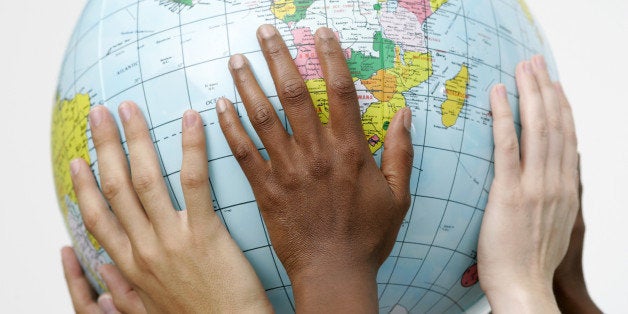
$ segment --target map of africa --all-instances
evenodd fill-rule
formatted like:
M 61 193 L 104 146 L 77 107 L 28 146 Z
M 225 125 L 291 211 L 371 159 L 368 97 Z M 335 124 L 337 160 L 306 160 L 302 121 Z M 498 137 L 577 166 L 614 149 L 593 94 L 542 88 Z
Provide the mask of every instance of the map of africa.
M 551 61 L 551 53 L 524 0 L 89 0 L 73 34 L 61 69 L 52 126 L 52 155 L 58 201 L 79 258 L 91 282 L 98 291 L 106 289 L 94 270 L 111 261 L 97 241 L 85 230 L 71 182 L 68 163 L 75 157 L 86 159 L 98 177 L 98 163 L 86 118 L 91 107 L 102 103 L 115 115 L 119 102 L 133 100 L 143 109 L 161 161 L 162 171 L 176 209 L 184 209 L 179 174 L 181 159 L 181 116 L 187 108 L 201 112 L 208 137 L 209 168 L 216 211 L 257 272 L 277 313 L 295 312 L 290 280 L 273 250 L 250 187 L 220 131 L 215 112 L 216 99 L 224 96 L 234 101 L 244 125 L 263 155 L 266 151 L 255 134 L 226 67 L 230 55 L 242 52 L 249 60 L 261 84 L 285 125 L 290 129 L 255 37 L 259 24 L 274 24 L 284 37 L 309 90 L 322 124 L 328 122 L 329 109 L 321 67 L 315 53 L 313 33 L 322 25 L 333 29 L 341 42 L 357 90 L 365 139 L 378 163 L 385 145 L 386 131 L 395 112 L 409 106 L 413 113 L 413 142 L 415 157 L 411 181 L 412 205 L 402 225 L 395 247 L 378 274 L 380 313 L 464 312 L 484 296 L 478 283 L 476 260 L 477 238 L 493 175 L 492 119 L 487 95 L 494 84 L 501 82 L 507 86 L 514 110 L 518 101 L 514 76 L 516 63 L 541 52 Z

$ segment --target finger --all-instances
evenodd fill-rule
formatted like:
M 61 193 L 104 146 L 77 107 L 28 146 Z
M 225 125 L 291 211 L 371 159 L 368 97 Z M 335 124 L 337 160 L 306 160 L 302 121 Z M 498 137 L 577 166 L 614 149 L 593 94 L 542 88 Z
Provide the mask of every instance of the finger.
M 554 178 L 560 178 L 562 160 L 564 147 L 563 136 L 563 127 L 560 102 L 554 86 L 548 73 L 546 61 L 542 55 L 537 55 L 532 58 L 532 62 L 536 79 L 542 96 L 546 117 L 548 133 L 548 152 L 546 168 L 546 176 Z
M 62 262 L 65 278 L 75 311 L 78 313 L 99 313 L 98 308 L 95 301 L 96 293 L 92 288 L 84 274 L 74 251 L 71 247 L 64 247 L 61 251 Z
M 133 189 L 128 167 L 126 156 L 120 144 L 120 138 L 116 124 L 107 109 L 103 106 L 98 106 L 91 110 L 89 118 L 93 141 L 96 149 L 101 182 L 101 187 L 103 194 L 109 203 L 119 221 L 131 239 L 137 239 L 139 234 L 144 233 L 150 226 L 139 200 Z
M 410 132 L 412 120 L 412 111 L 408 108 L 403 108 L 397 112 L 393 118 L 389 127 L 382 159 L 381 170 L 389 185 L 399 204 L 408 204 L 402 208 L 407 209 L 410 203 L 410 194 L 409 187 L 410 179 L 413 163 L 414 150 L 412 146 L 411 136 Z
M 278 158 L 285 155 L 285 148 L 288 142 L 289 136 L 280 121 L 272 105 L 260 87 L 246 59 L 243 55 L 238 54 L 231 57 L 229 64 L 230 71 L 238 91 L 241 97 L 249 118 L 253 126 L 266 148 L 271 159 Z
M 327 93 L 329 101 L 330 119 L 331 128 L 336 136 L 346 136 L 348 140 L 364 141 L 364 133 L 361 122 L 359 106 L 355 86 L 347 65 L 346 59 L 343 51 L 332 30 L 323 27 L 317 30 L 316 35 L 316 50 L 319 57 L 325 79 Z
M 262 157 L 252 141 L 244 129 L 238 116 L 230 101 L 224 98 L 218 100 L 216 107 L 220 125 L 233 154 L 251 184 L 259 181 L 261 173 L 267 168 L 266 162 Z
M 521 146 L 521 160 L 524 170 L 530 171 L 532 177 L 537 178 L 544 175 L 548 146 L 548 130 L 542 96 L 530 62 L 526 60 L 517 66 L 516 75 L 516 79 L 520 97 L 519 102 L 521 121 L 522 125 Z
M 571 174 L 576 173 L 579 166 L 578 144 L 572 108 L 568 100 L 560 83 L 555 83 L 554 86 L 558 95 L 561 109 L 563 128 L 564 144 L 562 166 L 564 171 Z M 574 177 L 573 180 L 575 181 L 578 179 Z
M 119 108 L 119 113 L 123 124 L 129 152 L 129 158 L 131 171 L 131 175 L 133 186 L 150 221 L 158 234 L 167 234 L 170 227 L 176 216 L 162 174 L 160 165 L 155 151 L 155 147 L 148 130 L 146 123 L 142 114 L 138 107 L 134 103 L 128 102 L 123 102 Z
M 495 177 L 503 182 L 509 181 L 514 182 L 514 180 L 519 178 L 520 172 L 520 158 L 519 145 L 514 123 L 513 116 L 507 97 L 506 87 L 502 84 L 498 84 L 493 89 L 491 93 L 490 98 L 493 120 L 493 133 L 495 149 L 494 152 L 495 164 Z
M 191 226 L 200 226 L 207 225 L 208 220 L 212 218 L 217 219 L 214 211 L 210 189 L 208 170 L 208 161 L 204 129 L 200 115 L 196 112 L 192 110 L 188 110 L 183 116 L 182 161 L 180 176 L 181 184 L 185 200 L 187 215 Z
M 109 208 L 98 188 L 95 180 L 86 162 L 82 159 L 76 159 L 71 162 L 71 178 L 78 201 L 81 213 L 85 226 L 112 257 L 115 261 L 122 262 L 130 257 L 130 243 L 125 231 Z
M 306 85 L 293 60 L 289 51 L 282 38 L 274 27 L 270 25 L 262 25 L 258 30 L 257 36 L 261 47 L 273 78 L 278 95 L 292 127 L 293 134 L 297 142 L 301 142 L 305 145 L 314 145 L 318 139 L 318 135 L 322 127 Z
M 112 298 L 111 294 L 107 293 L 103 293 L 97 300 L 98 306 L 101 310 L 103 312 L 106 314 L 118 314 L 120 313 L 114 304 L 113 298 Z
M 115 307 L 124 313 L 146 313 L 145 307 L 137 292 L 133 288 L 131 284 L 124 278 L 116 266 L 108 264 L 105 264 L 99 268 L 99 272 L 112 296 Z

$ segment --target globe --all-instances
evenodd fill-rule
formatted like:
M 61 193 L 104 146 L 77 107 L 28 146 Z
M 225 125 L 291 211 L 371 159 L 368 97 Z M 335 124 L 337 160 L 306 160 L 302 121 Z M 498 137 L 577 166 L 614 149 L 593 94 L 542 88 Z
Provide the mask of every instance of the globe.
M 412 203 L 389 258 L 383 264 L 377 277 L 380 312 L 409 313 L 438 312 L 454 313 L 466 311 L 484 297 L 477 277 L 476 256 L 478 233 L 493 176 L 492 120 L 488 95 L 492 86 L 500 81 L 507 86 L 518 131 L 520 127 L 514 71 L 517 63 L 536 54 L 545 54 L 554 73 L 549 49 L 524 0 L 105 0 L 92 0 L 87 3 L 69 43 L 60 74 L 52 122 L 52 158 L 59 205 L 80 261 L 95 290 L 103 292 L 105 287 L 95 270 L 103 263 L 112 263 L 106 252 L 84 227 L 68 169 L 70 159 L 81 157 L 88 161 L 98 179 L 98 162 L 86 117 L 92 105 L 106 105 L 118 120 L 116 107 L 124 100 L 134 100 L 145 114 L 160 160 L 162 172 L 176 210 L 184 207 L 179 177 L 181 162 L 181 117 L 186 108 L 201 112 L 208 138 L 209 166 L 215 210 L 258 274 L 277 313 L 294 313 L 294 301 L 290 281 L 270 242 L 251 189 L 220 131 L 215 110 L 216 99 L 224 96 L 235 102 L 243 123 L 263 154 L 264 148 L 252 128 L 226 65 L 231 54 L 242 53 L 248 57 L 259 81 L 287 128 L 288 124 L 255 36 L 259 24 L 274 24 L 285 39 L 310 92 L 322 123 L 327 123 L 328 107 L 321 70 L 314 48 L 313 34 L 321 25 L 333 28 L 342 44 L 358 95 L 366 143 L 378 163 L 385 148 L 386 130 L 395 111 L 409 106 L 414 114 L 412 136 L 415 156 L 411 179 Z

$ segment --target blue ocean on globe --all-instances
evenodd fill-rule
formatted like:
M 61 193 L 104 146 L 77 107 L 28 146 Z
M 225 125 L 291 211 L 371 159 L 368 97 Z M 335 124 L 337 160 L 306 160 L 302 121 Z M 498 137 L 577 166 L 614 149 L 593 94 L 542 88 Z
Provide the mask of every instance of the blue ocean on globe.
M 295 305 L 290 281 L 273 249 L 249 184 L 229 148 L 219 127 L 214 107 L 218 98 L 227 97 L 235 103 L 244 125 L 263 155 L 266 151 L 252 128 L 227 68 L 230 55 L 242 52 L 249 60 L 259 81 L 286 127 L 290 129 L 256 39 L 256 29 L 263 24 L 272 24 L 280 30 L 308 87 L 322 123 L 326 123 L 329 110 L 320 67 L 314 48 L 314 32 L 321 26 L 333 28 L 342 44 L 357 89 L 366 141 L 378 163 L 385 148 L 386 130 L 395 111 L 410 106 L 413 114 L 412 138 L 415 154 L 411 183 L 412 203 L 389 258 L 383 264 L 377 276 L 380 313 L 457 313 L 466 311 L 484 297 L 477 278 L 476 253 L 478 235 L 493 175 L 492 117 L 488 97 L 491 87 L 500 82 L 506 85 L 519 132 L 520 128 L 514 71 L 517 63 L 536 54 L 545 54 L 552 72 L 556 73 L 549 47 L 524 0 L 88 0 L 71 38 L 60 73 L 52 121 L 52 158 L 59 205 L 80 261 L 93 287 L 101 293 L 105 288 L 95 269 L 111 260 L 97 241 L 85 230 L 67 166 L 71 159 L 81 157 L 88 160 L 97 178 L 100 171 L 86 116 L 92 106 L 105 105 L 117 118 L 117 106 L 124 100 L 134 100 L 144 113 L 160 159 L 163 176 L 176 209 L 185 209 L 179 178 L 181 162 L 181 118 L 186 109 L 195 109 L 202 115 L 208 140 L 210 179 L 216 212 L 254 267 L 277 313 L 294 313 Z

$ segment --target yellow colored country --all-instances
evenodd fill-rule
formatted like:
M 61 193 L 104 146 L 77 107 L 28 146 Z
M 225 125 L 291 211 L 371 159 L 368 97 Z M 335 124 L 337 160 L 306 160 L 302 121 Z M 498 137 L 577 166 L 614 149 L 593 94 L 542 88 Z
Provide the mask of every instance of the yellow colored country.
M 70 161 L 76 158 L 83 158 L 86 162 L 90 163 L 87 133 L 87 117 L 89 113 L 91 104 L 89 95 L 85 94 L 77 94 L 71 99 L 58 99 L 53 109 L 51 140 L 53 171 L 57 197 L 65 221 L 67 222 L 68 208 L 66 202 L 66 196 L 72 202 L 77 205 L 78 201 L 74 191 L 69 167 Z M 88 233 L 88 238 L 95 250 L 100 251 L 101 247 L 91 233 Z M 95 274 L 93 274 L 95 279 L 99 277 Z M 104 283 L 98 282 L 103 287 Z
M 432 12 L 434 12 L 439 9 L 442 5 L 448 1 L 449 0 L 430 0 L 430 1 Z
M 53 110 L 52 133 L 52 152 L 54 176 L 56 191 L 59 203 L 65 217 L 68 211 L 65 201 L 66 195 L 73 202 L 77 203 L 77 199 L 74 193 L 69 167 L 70 161 L 76 158 L 82 158 L 89 162 L 89 157 L 86 130 L 87 132 L 87 118 L 90 108 L 90 100 L 89 95 L 83 94 L 78 94 L 72 99 L 58 99 Z
M 463 64 L 460 71 L 458 73 L 454 78 L 446 82 L 446 88 L 447 100 L 441 105 L 442 117 L 442 122 L 445 127 L 450 127 L 456 124 L 467 97 L 467 91 L 469 80 L 469 73 L 467 65 Z
M 534 20 L 530 10 L 529 7 L 525 1 L 526 0 L 518 0 L 524 14 L 528 20 L 531 24 L 534 24 Z
M 389 123 L 397 112 L 398 111 L 406 106 L 406 101 L 404 96 L 400 93 L 395 93 L 390 101 L 386 102 L 381 102 L 370 105 L 362 116 L 362 124 L 371 153 L 374 153 L 379 150 L 383 146 Z
M 431 55 L 427 53 L 408 51 L 404 53 L 402 63 L 399 47 L 396 47 L 395 64 L 393 68 L 378 71 L 374 76 L 362 82 L 373 94 L 380 102 L 370 105 L 362 116 L 362 123 L 367 140 L 372 153 L 374 153 L 381 148 L 384 142 L 389 124 L 396 112 L 406 106 L 406 100 L 402 93 L 408 91 L 426 81 L 432 75 L 432 62 Z
M 309 91 L 315 108 L 321 122 L 326 125 L 329 121 L 329 110 L 328 97 L 326 91 L 326 85 L 324 79 L 314 79 L 306 81 L 306 85 Z
M 543 43 L 544 41 L 543 37 L 539 29 L 535 23 L 534 20 L 533 16 L 529 7 L 525 1 L 526 0 L 518 0 L 518 1 L 525 16 L 529 23 L 535 28 L 537 36 L 540 42 Z
M 294 0 L 275 0 L 271 6 L 271 11 L 278 19 L 282 20 L 287 16 L 293 15 L 295 14 L 297 9 L 295 3 L 294 5 Z
M 427 80 L 432 74 L 432 59 L 430 53 L 425 53 L 409 51 L 405 52 L 403 58 L 403 63 L 401 62 L 399 54 L 399 49 L 397 46 L 396 51 L 396 56 L 395 67 L 391 70 L 397 78 L 397 93 L 405 92 Z
M 432 74 L 432 59 L 430 54 L 410 51 L 405 52 L 402 58 L 400 47 L 395 47 L 396 54 L 393 68 L 379 70 L 371 77 L 360 82 L 374 95 L 378 101 L 368 107 L 362 116 L 362 125 L 372 154 L 378 151 L 383 145 L 389 124 L 396 112 L 406 106 L 406 100 L 402 93 L 406 92 L 426 81 Z M 324 79 L 313 79 L 305 81 L 315 108 L 320 120 L 324 124 L 329 123 L 329 103 Z

